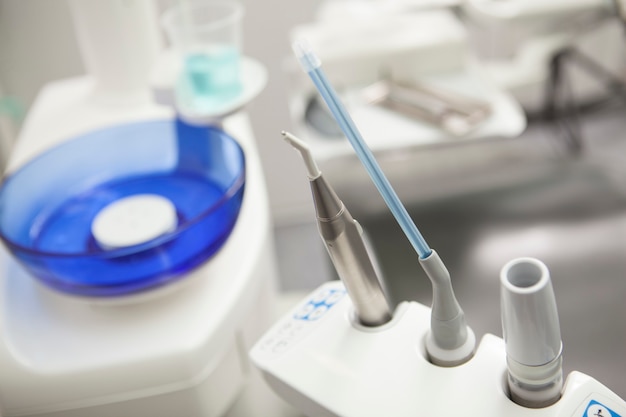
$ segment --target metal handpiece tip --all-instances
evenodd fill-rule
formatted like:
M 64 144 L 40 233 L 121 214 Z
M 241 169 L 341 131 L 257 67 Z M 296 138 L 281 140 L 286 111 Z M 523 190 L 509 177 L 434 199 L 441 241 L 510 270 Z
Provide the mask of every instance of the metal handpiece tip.
M 299 151 L 305 163 L 307 170 L 308 178 L 313 179 L 317 178 L 322 174 L 312 156 L 309 146 L 303 141 L 292 134 L 283 130 L 281 133 L 287 142 L 289 142 L 295 149 Z

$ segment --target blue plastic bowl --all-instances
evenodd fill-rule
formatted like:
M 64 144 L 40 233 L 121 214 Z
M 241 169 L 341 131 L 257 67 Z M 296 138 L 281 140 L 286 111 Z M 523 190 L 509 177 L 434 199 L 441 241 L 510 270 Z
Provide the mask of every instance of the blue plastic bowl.
M 161 120 L 117 126 L 83 135 L 65 143 L 39 156 L 5 179 L 0 189 L 0 236 L 10 251 L 31 274 L 50 287 L 65 293 L 101 297 L 129 294 L 164 285 L 178 279 L 213 256 L 228 238 L 236 222 L 242 201 L 245 181 L 245 160 L 243 150 L 233 138 L 217 128 L 190 126 L 178 120 Z M 97 243 L 91 231 L 91 224 L 96 215 L 111 202 L 137 194 L 155 194 L 168 199 L 175 205 L 178 223 L 175 229 L 146 242 L 117 249 L 106 249 Z

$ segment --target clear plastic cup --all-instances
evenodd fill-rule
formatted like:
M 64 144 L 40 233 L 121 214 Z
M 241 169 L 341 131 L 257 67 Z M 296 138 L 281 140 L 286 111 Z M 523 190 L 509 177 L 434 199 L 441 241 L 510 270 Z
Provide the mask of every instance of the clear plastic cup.
M 182 69 L 176 87 L 177 101 L 185 107 L 190 107 L 195 111 L 212 111 L 237 98 L 242 90 L 240 71 L 240 57 L 242 40 L 241 25 L 244 9 L 242 5 L 234 1 L 190 0 L 181 2 L 163 14 L 162 25 L 174 50 L 181 61 Z

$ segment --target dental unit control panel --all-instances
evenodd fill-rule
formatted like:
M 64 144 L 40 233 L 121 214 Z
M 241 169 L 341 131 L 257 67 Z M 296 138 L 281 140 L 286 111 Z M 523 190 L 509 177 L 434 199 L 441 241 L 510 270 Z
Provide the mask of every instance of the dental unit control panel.
M 306 44 L 298 43 L 294 47 L 297 56 L 418 255 L 418 260 L 433 285 L 432 307 L 412 301 L 401 302 L 392 312 L 363 240 L 362 229 L 318 169 L 307 143 L 286 132 L 282 135 L 301 155 L 307 168 L 320 235 L 341 280 L 322 284 L 273 326 L 250 351 L 251 358 L 276 393 L 308 416 L 375 417 L 457 416 L 516 417 L 626 417 L 626 402 L 591 376 L 575 371 L 564 377 L 562 369 L 563 353 L 558 312 L 549 270 L 539 259 L 516 258 L 504 265 L 500 274 L 500 295 L 503 338 L 486 333 L 478 343 L 454 294 L 449 273 L 438 253 L 429 247 L 401 203 L 321 69 L 321 63 Z
M 400 303 L 391 322 L 379 327 L 368 328 L 355 321 L 354 308 L 341 282 L 330 282 L 317 289 L 282 319 L 259 341 L 251 352 L 253 360 L 262 371 L 267 382 L 278 394 L 309 416 L 381 417 L 437 416 L 578 417 L 626 417 L 626 403 L 595 379 L 578 372 L 570 373 L 557 402 L 547 407 L 535 409 L 522 406 L 511 400 L 506 380 L 507 371 L 505 345 L 502 339 L 488 334 L 483 337 L 472 359 L 460 366 L 443 368 L 428 361 L 424 347 L 424 340 L 429 330 L 430 308 L 415 302 Z

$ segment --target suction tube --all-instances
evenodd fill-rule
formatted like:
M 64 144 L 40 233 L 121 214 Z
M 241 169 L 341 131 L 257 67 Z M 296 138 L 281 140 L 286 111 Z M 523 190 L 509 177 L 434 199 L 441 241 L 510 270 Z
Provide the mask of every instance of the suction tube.
M 545 264 L 535 258 L 519 258 L 511 261 L 504 266 L 501 272 L 501 306 L 503 333 L 506 347 L 508 374 L 508 384 L 512 401 L 530 408 L 539 408 L 548 406 L 556 402 L 560 397 L 563 384 L 562 367 L 562 345 L 557 308 L 549 271 Z

